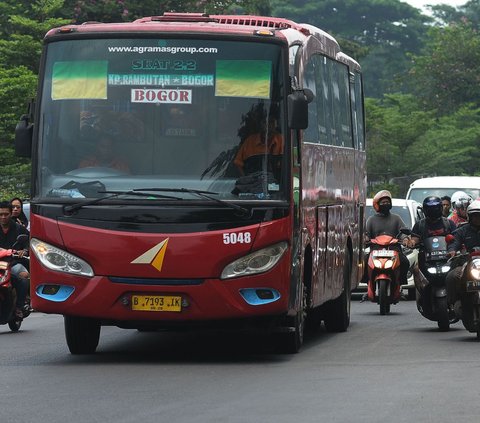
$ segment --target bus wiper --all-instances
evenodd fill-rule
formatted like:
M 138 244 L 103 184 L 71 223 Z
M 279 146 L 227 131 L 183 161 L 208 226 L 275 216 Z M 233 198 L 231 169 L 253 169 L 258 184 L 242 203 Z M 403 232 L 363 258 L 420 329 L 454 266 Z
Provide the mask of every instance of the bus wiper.
M 136 190 L 120 191 L 99 191 L 99 193 L 106 194 L 111 194 L 105 196 L 82 202 L 77 203 L 63 207 L 64 214 L 70 214 L 75 211 L 80 209 L 85 206 L 93 205 L 109 199 L 115 198 L 120 196 L 127 195 L 146 197 L 153 197 L 156 199 L 161 198 L 165 199 L 169 199 L 182 200 L 181 198 L 172 196 L 157 194 L 152 194 L 140 191 L 144 190 Z
M 195 195 L 218 203 L 235 210 L 239 213 L 240 216 L 248 216 L 251 212 L 247 209 L 234 203 L 232 203 L 213 197 L 213 195 L 218 195 L 218 193 L 209 191 L 200 190 L 184 188 L 140 188 L 138 189 L 134 189 L 134 191 L 159 191 L 166 192 L 187 193 Z

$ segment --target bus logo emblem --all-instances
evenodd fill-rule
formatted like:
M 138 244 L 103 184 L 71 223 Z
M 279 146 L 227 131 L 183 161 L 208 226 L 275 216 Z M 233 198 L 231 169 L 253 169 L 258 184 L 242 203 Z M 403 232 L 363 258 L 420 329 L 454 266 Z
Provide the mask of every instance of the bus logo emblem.
M 164 258 L 167 247 L 168 242 L 168 238 L 167 238 L 132 261 L 131 264 L 149 264 L 155 268 L 160 272 L 162 268 Z

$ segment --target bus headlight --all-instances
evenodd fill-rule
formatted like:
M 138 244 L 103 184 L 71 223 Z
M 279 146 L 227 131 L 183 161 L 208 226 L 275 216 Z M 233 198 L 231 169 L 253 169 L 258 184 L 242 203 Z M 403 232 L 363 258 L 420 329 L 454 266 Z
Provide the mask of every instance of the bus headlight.
M 89 264 L 83 260 L 65 251 L 32 237 L 30 244 L 32 250 L 39 261 L 46 267 L 51 270 L 70 274 L 74 274 L 91 277 L 94 276 L 93 270 Z
M 227 265 L 223 270 L 220 279 L 227 279 L 266 272 L 276 265 L 287 249 L 287 242 L 282 242 L 266 248 L 256 251 L 241 258 Z

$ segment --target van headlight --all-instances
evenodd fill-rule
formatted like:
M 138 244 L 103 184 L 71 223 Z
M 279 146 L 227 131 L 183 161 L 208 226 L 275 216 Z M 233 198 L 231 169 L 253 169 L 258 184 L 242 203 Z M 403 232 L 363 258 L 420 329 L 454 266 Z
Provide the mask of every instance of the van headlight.
M 31 238 L 30 246 L 38 260 L 47 268 L 55 271 L 91 277 L 94 276 L 93 270 L 89 264 L 80 258 L 65 251 L 35 238 Z
M 220 277 L 221 280 L 262 273 L 266 272 L 275 266 L 281 258 L 287 249 L 287 242 L 282 242 L 254 252 L 234 261 L 226 266 L 223 270 Z

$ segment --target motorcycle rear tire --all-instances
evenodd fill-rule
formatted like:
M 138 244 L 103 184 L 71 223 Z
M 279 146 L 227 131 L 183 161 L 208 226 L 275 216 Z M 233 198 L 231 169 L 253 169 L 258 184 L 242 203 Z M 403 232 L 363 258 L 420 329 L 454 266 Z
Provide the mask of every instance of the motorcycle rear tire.
M 379 285 L 379 298 L 380 314 L 383 315 L 390 313 L 390 301 L 388 295 L 388 285 L 389 281 L 384 279 L 378 281 Z

